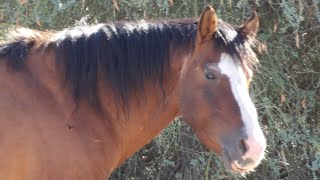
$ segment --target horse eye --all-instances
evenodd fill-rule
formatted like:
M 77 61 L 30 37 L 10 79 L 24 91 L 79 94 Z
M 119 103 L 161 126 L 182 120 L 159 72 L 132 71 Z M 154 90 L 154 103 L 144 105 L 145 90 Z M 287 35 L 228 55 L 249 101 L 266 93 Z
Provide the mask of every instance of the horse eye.
M 207 79 L 212 80 L 216 79 L 216 76 L 214 74 L 210 73 L 206 73 L 205 75 Z

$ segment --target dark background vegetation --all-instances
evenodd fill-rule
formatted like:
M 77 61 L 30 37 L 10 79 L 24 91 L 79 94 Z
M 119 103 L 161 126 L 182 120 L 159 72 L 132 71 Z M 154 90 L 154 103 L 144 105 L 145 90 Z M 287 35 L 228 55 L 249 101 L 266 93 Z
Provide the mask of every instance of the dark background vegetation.
M 165 19 L 198 16 L 205 5 L 210 4 L 215 7 L 220 18 L 230 23 L 240 25 L 250 13 L 252 9 L 256 9 L 261 19 L 261 26 L 258 39 L 267 45 L 267 52 L 259 54 L 260 64 L 251 87 L 251 94 L 259 112 L 259 119 L 266 135 L 268 143 L 266 158 L 254 173 L 245 176 L 249 179 L 320 179 L 320 43 L 320 0 L 194 0 L 0 0 L 0 37 L 4 36 L 8 29 L 20 26 L 43 30 L 58 30 L 86 22 L 92 24 L 122 20 L 153 19 L 160 18 Z M 113 173 L 112 179 L 237 179 L 243 179 L 244 177 L 226 172 L 220 160 L 216 155 L 206 152 L 203 147 L 187 126 L 181 121 L 175 120 L 162 134 L 134 155 L 129 160 Z

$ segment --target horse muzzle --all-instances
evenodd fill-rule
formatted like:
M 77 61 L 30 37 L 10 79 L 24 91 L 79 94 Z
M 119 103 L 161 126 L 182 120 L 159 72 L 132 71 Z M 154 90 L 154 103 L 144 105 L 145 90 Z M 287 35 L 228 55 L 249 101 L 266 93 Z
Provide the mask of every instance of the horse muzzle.
M 253 138 L 241 139 L 237 142 L 224 142 L 223 150 L 223 154 L 222 155 L 224 164 L 227 169 L 233 172 L 242 173 L 253 171 L 260 163 L 261 161 L 264 157 L 266 146 L 266 141 L 263 136 L 263 139 L 259 139 L 259 140 Z

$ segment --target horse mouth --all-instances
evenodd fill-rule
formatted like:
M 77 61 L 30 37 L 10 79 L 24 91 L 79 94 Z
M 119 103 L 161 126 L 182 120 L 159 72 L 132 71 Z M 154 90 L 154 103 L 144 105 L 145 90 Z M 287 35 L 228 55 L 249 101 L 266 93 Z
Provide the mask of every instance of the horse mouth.
M 253 169 L 247 169 L 240 167 L 242 166 L 238 164 L 237 161 L 231 159 L 227 152 L 224 151 L 223 154 L 222 158 L 223 160 L 224 165 L 226 169 L 234 173 L 247 173 L 252 172 L 255 170 Z

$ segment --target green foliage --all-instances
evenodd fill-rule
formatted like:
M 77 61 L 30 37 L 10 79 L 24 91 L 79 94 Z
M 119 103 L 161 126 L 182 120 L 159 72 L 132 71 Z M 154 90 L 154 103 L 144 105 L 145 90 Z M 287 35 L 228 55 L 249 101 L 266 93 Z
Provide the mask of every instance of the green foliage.
M 78 24 L 85 21 L 91 24 L 121 20 L 192 17 L 200 14 L 202 9 L 207 3 L 214 6 L 220 18 L 233 24 L 241 24 L 255 6 L 261 18 L 261 26 L 258 38 L 268 46 L 268 52 L 259 55 L 260 65 L 251 87 L 253 99 L 258 109 L 260 120 L 268 141 L 268 150 L 267 157 L 255 172 L 245 176 L 249 179 L 316 179 L 320 177 L 320 49 L 320 2 L 313 0 L 258 0 L 254 1 L 244 0 L 210 0 L 133 0 L 109 1 L 93 0 L 89 1 L 63 0 L 0 0 L 0 36 L 5 34 L 6 30 L 19 25 L 43 30 L 47 29 L 58 30 Z M 233 175 L 225 171 L 219 158 L 206 152 L 191 131 L 183 122 L 176 120 L 157 138 L 134 155 L 121 167 L 115 171 L 111 179 L 241 179 L 244 177 Z

